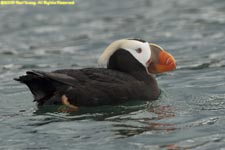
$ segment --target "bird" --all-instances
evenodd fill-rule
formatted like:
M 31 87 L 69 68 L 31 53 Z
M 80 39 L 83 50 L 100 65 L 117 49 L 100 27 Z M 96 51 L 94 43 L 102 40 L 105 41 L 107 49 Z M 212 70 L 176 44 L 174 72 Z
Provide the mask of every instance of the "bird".
M 130 39 L 120 39 L 109 44 L 100 56 L 98 60 L 99 68 L 63 69 L 48 72 L 36 70 L 27 71 L 26 75 L 18 76 L 15 80 L 27 85 L 31 92 L 38 107 L 49 105 L 54 105 L 65 106 L 66 110 L 71 111 L 75 111 L 79 109 L 79 107 L 88 107 L 106 105 L 116 105 L 130 101 L 150 101 L 155 100 L 160 96 L 161 91 L 154 76 L 157 74 L 171 71 L 176 69 L 176 62 L 173 56 L 158 45 L 141 39 Z

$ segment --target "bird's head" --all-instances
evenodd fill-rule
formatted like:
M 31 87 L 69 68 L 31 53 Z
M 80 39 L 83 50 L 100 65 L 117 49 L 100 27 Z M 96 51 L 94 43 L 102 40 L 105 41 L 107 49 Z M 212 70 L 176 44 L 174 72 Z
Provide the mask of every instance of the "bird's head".
M 110 44 L 105 50 L 100 57 L 98 63 L 101 65 L 107 65 L 107 68 L 111 69 L 115 69 L 126 72 L 135 71 L 144 67 L 146 71 L 148 74 L 152 73 L 154 74 L 161 73 L 169 71 L 176 69 L 176 62 L 173 56 L 169 53 L 164 50 L 159 46 L 158 45 L 141 40 L 137 39 L 121 39 L 123 40 L 118 40 Z

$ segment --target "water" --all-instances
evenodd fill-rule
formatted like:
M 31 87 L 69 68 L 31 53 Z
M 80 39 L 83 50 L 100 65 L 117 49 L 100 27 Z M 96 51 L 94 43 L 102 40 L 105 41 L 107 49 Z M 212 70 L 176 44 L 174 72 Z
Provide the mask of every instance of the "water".
M 77 0 L 75 6 L 54 7 L 32 6 L 1 6 L 0 11 L 0 114 L 0 149 L 26 150 L 35 149 L 52 149 L 56 150 L 65 149 L 87 150 L 140 149 L 194 149 L 198 150 L 225 149 L 225 141 L 225 92 L 225 59 L 225 1 L 221 0 L 155 0 L 130 0 L 126 2 L 98 0 L 85 1 Z M 55 112 L 55 107 L 37 110 L 32 100 L 32 96 L 25 86 L 12 80 L 14 78 L 28 70 L 54 70 L 60 68 L 73 68 L 96 67 L 97 58 L 106 46 L 114 40 L 127 37 L 138 37 L 159 44 L 175 56 L 178 65 L 176 71 L 157 76 L 158 82 L 163 92 L 158 101 L 146 104 L 139 103 L 91 108 L 83 108 L 78 112 L 71 114 L 63 114 Z

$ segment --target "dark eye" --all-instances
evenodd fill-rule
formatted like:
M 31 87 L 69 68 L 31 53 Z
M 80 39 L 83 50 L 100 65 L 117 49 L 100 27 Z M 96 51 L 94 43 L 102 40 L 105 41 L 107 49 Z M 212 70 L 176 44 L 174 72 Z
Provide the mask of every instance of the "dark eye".
M 140 48 L 136 49 L 137 54 L 138 53 L 141 53 L 143 51 L 141 50 L 143 49 Z

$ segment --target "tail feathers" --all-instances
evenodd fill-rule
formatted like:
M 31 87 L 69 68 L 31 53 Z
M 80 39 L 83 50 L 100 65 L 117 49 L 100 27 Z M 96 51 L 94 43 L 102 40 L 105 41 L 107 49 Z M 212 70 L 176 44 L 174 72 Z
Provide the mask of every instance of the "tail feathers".
M 34 80 L 32 79 L 43 77 L 43 75 L 42 75 L 40 71 L 40 73 L 37 71 L 30 71 L 26 72 L 26 75 L 20 76 L 18 77 L 20 78 L 15 78 L 13 79 L 22 83 L 26 83 L 25 84 L 28 82 Z
M 19 78 L 15 78 L 15 80 L 25 84 L 28 86 L 34 97 L 34 101 L 37 101 L 38 103 L 38 105 L 42 105 L 53 95 L 56 90 L 55 86 L 53 85 L 52 80 L 46 79 L 41 73 L 35 72 L 31 71 L 33 72 L 27 72 L 27 75 L 21 76 Z

